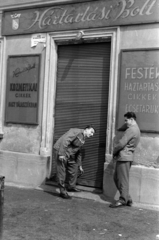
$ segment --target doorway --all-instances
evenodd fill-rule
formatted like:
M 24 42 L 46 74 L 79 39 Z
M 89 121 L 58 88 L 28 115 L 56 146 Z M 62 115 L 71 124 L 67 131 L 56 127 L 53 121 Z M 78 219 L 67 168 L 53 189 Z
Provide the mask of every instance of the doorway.
M 62 135 L 71 128 L 84 128 L 89 124 L 93 125 L 96 130 L 96 133 L 93 138 L 87 139 L 84 148 L 82 165 L 85 173 L 79 178 L 77 183 L 80 185 L 99 188 L 102 188 L 103 178 L 103 171 L 105 159 L 106 137 L 107 117 L 108 105 L 109 83 L 110 59 L 111 42 L 97 42 L 95 43 L 87 43 L 63 45 L 58 46 L 57 78 L 56 89 L 55 112 L 54 142 Z M 56 171 L 54 161 L 53 163 L 52 173 Z

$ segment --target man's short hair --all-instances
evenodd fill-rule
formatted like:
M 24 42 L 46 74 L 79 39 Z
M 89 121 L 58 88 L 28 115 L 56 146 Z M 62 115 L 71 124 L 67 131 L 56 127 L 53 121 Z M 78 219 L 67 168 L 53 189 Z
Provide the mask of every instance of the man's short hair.
M 96 132 L 95 128 L 91 125 L 88 125 L 84 128 L 86 129 L 90 129 L 91 127 L 94 131 L 94 134 Z
M 134 118 L 132 119 L 136 120 L 136 114 L 133 112 L 126 112 L 128 113 L 124 114 L 124 118 L 125 116 L 127 119 Z

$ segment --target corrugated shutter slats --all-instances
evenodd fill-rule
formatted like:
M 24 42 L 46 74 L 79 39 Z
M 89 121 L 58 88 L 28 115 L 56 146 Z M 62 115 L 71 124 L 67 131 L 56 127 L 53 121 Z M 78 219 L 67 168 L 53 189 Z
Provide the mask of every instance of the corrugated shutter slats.
M 55 123 L 54 142 L 65 132 L 72 127 L 83 128 L 91 123 L 96 128 L 97 132 L 93 138 L 86 140 L 86 144 L 84 146 L 84 150 L 83 167 L 85 171 L 84 175 L 78 180 L 78 184 L 98 187 L 102 187 L 103 173 L 103 169 L 105 158 L 106 129 L 107 121 L 108 94 L 109 86 L 110 53 L 110 42 L 104 42 L 100 43 L 96 43 L 69 45 L 60 45 L 58 49 L 58 58 L 57 81 L 55 113 Z

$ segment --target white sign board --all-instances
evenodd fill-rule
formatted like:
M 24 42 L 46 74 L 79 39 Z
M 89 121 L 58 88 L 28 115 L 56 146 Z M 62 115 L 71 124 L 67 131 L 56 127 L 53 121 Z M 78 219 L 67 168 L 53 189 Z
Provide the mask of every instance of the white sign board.
M 33 47 L 37 46 L 38 43 L 44 43 L 44 48 L 46 45 L 46 34 L 33 34 L 31 38 L 31 47 Z

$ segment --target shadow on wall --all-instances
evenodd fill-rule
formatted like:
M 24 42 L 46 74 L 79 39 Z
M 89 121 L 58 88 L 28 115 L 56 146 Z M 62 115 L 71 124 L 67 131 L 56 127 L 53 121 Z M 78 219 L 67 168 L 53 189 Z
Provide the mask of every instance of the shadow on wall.
M 0 240 L 2 240 L 2 239 L 3 235 L 2 237 L 3 233 L 3 203 L 0 202 Z
M 115 185 L 113 178 L 114 173 L 115 169 L 115 164 L 116 164 L 113 160 L 109 163 L 105 164 L 104 174 L 103 185 L 103 191 L 104 195 L 103 198 L 104 198 L 103 200 L 109 201 L 113 201 L 118 199 L 119 195 L 119 193 Z

